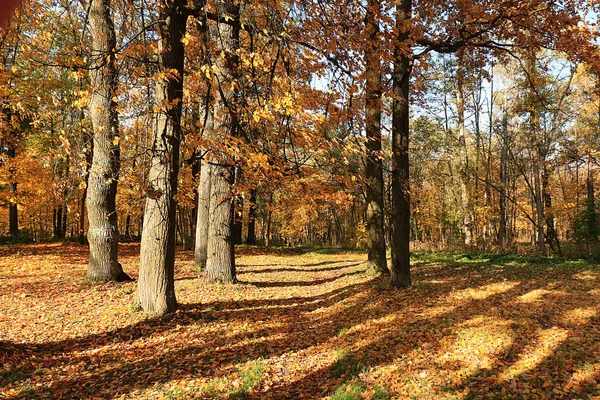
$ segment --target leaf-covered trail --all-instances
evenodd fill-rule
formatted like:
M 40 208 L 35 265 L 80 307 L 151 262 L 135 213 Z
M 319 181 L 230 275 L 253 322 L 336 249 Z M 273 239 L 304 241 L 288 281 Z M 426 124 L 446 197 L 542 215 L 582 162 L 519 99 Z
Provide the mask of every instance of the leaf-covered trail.
M 240 285 L 210 286 L 199 279 L 190 253 L 181 253 L 177 261 L 176 285 L 180 311 L 167 318 L 147 318 L 133 308 L 135 283 L 96 285 L 85 282 L 87 249 L 82 246 L 57 244 L 1 248 L 0 265 L 0 397 L 9 399 L 32 398 L 270 398 L 393 398 L 438 399 L 477 398 L 593 398 L 600 395 L 600 320 L 598 314 L 600 270 L 584 263 L 549 261 L 542 264 L 510 257 L 426 258 L 415 260 L 414 287 L 404 292 L 389 288 L 385 280 L 365 275 L 363 254 L 263 254 L 253 249 L 243 249 L 238 260 Z M 136 245 L 123 245 L 120 257 L 126 272 L 135 277 L 139 259 Z

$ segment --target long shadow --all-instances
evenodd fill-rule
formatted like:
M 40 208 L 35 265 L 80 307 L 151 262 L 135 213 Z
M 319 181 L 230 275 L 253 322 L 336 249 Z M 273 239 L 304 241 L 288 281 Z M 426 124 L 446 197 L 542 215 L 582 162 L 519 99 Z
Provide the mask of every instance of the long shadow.
M 350 260 L 345 260 L 341 261 L 325 261 L 313 263 L 304 263 L 294 264 L 290 266 L 299 267 L 310 267 L 326 265 L 338 264 L 342 263 L 346 263 Z M 256 267 L 277 267 L 281 266 L 281 264 L 277 264 L 273 263 L 274 264 L 254 264 L 251 266 Z M 263 271 L 273 271 L 268 269 L 269 270 L 260 270 Z
M 279 329 L 265 329 L 252 332 L 252 336 L 257 337 L 268 335 L 277 339 L 258 342 L 251 348 L 230 346 L 249 338 L 246 333 L 211 338 L 205 346 L 188 346 L 163 354 L 157 349 L 144 357 L 135 357 L 130 361 L 120 361 L 119 348 L 115 348 L 113 355 L 105 356 L 104 361 L 118 360 L 120 367 L 98 370 L 94 355 L 87 354 L 87 350 L 111 346 L 132 344 L 135 340 L 159 336 L 167 333 L 175 326 L 185 326 L 191 324 L 209 324 L 216 320 L 225 321 L 230 317 L 246 319 L 260 311 L 251 309 L 235 310 L 247 304 L 217 303 L 185 305 L 182 311 L 168 318 L 156 318 L 140 322 L 132 326 L 103 334 L 42 344 L 0 343 L 1 354 L 0 359 L 24 359 L 36 353 L 37 357 L 63 365 L 83 365 L 95 373 L 85 377 L 61 379 L 44 388 L 33 389 L 26 395 L 22 393 L 11 398 L 39 396 L 46 398 L 74 397 L 98 395 L 100 390 L 98 382 L 118 382 L 122 392 L 145 388 L 154 383 L 163 383 L 175 377 L 184 377 L 192 374 L 212 374 L 215 366 L 209 361 L 215 359 L 221 364 L 235 364 L 241 361 L 255 358 L 256 354 L 267 356 L 276 356 L 295 348 L 300 349 L 319 344 L 319 336 L 304 337 L 304 333 L 311 324 L 302 314 L 307 311 L 330 306 L 352 295 L 363 292 L 370 284 L 365 283 L 339 289 L 322 295 L 295 299 L 285 299 L 280 309 L 264 309 L 262 318 L 285 322 Z M 26 368 L 20 367 L 20 380 L 30 379 L 43 364 L 30 363 Z M 156 373 L 167 367 L 173 373 L 169 374 Z M 4 386 L 10 382 L 0 380 L 0 384 Z M 189 366 L 196 364 L 190 372 Z
M 393 363 L 404 354 L 420 349 L 426 344 L 439 347 L 445 335 L 443 329 L 457 329 L 465 322 L 480 315 L 508 315 L 525 310 L 531 317 L 544 308 L 544 304 L 521 311 L 515 299 L 533 290 L 546 288 L 549 282 L 562 282 L 570 274 L 562 274 L 553 279 L 537 280 L 516 274 L 510 278 L 523 280 L 507 291 L 465 301 L 450 310 L 431 316 L 426 313 L 433 302 L 441 302 L 453 291 L 474 288 L 473 282 L 480 279 L 485 283 L 502 281 L 503 270 L 482 272 L 476 268 L 438 270 L 436 279 L 453 277 L 458 273 L 464 278 L 453 281 L 455 287 L 435 285 L 418 289 L 426 292 L 428 303 L 416 304 L 410 302 L 414 291 L 398 291 L 388 288 L 383 278 L 343 287 L 317 296 L 287 298 L 283 299 L 227 301 L 183 305 L 181 311 L 167 318 L 143 321 L 131 326 L 103 334 L 36 345 L 4 342 L 0 344 L 0 361 L 22 359 L 35 354 L 39 362 L 32 362 L 30 367 L 18 365 L 21 369 L 17 377 L 21 381 L 32 378 L 38 368 L 60 367 L 66 370 L 86 368 L 89 374 L 67 374 L 42 387 L 32 387 L 10 399 L 35 397 L 64 398 L 99 396 L 113 397 L 167 382 L 192 376 L 215 377 L 233 368 L 237 363 L 262 357 L 269 358 L 327 343 L 352 347 L 353 353 L 365 355 L 364 364 L 373 367 Z M 309 398 L 333 391 L 340 382 L 334 375 L 329 364 L 305 374 L 291 382 L 258 389 L 255 398 Z M 190 336 L 187 340 L 173 347 L 163 340 L 144 351 L 123 351 L 140 339 L 152 339 L 195 324 L 200 325 L 220 324 L 224 332 L 207 337 Z M 516 340 L 503 360 L 509 362 L 536 339 L 528 330 L 514 326 Z M 250 332 L 227 332 L 228 323 L 235 320 L 258 321 L 266 327 Z M 377 339 L 362 345 L 356 345 L 365 335 L 364 331 L 349 329 L 394 315 L 392 320 L 370 328 Z M 416 278 L 432 273 L 435 268 L 425 266 L 414 273 Z M 90 350 L 107 347 L 103 362 Z M 342 304 L 334 313 L 312 313 L 318 310 Z M 108 381 L 114 384 L 111 396 L 101 391 Z M 498 308 L 490 311 L 490 305 L 510 305 L 511 313 Z M 559 309 L 542 316 L 554 323 Z M 5 386 L 11 383 L 4 379 L 0 384 Z M 344 277 L 338 274 L 333 280 Z
M 362 263 L 354 263 L 332 267 L 314 268 L 303 268 L 285 267 L 269 269 L 245 269 L 244 266 L 238 271 L 238 274 L 264 274 L 282 272 L 317 272 L 336 271 L 350 267 L 359 265 Z M 267 264 L 262 266 L 268 266 Z M 331 264 L 336 264 L 334 263 L 328 263 Z M 309 267 L 308 263 L 306 266 Z
M 256 287 L 263 288 L 291 287 L 298 286 L 316 286 L 325 284 L 333 282 L 343 278 L 365 273 L 362 271 L 355 271 L 338 275 L 334 277 L 319 279 L 315 279 L 307 281 L 290 281 L 270 282 L 248 281 L 240 281 L 240 283 L 250 284 Z

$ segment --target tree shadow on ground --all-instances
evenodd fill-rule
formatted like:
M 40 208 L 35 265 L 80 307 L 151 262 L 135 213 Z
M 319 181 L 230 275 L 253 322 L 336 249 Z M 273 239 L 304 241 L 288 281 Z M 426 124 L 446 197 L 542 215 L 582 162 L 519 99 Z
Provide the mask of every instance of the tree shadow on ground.
M 47 398 L 116 397 L 121 394 L 143 393 L 151 387 L 161 391 L 173 379 L 219 378 L 235 375 L 239 364 L 263 359 L 268 364 L 262 380 L 247 394 L 247 398 L 320 398 L 347 382 L 374 373 L 394 398 L 404 398 L 403 390 L 411 388 L 410 375 L 420 380 L 422 398 L 464 393 L 467 388 L 473 395 L 495 393 L 504 398 L 530 398 L 526 394 L 535 391 L 559 398 L 554 391 L 558 386 L 569 399 L 569 383 L 577 371 L 582 370 L 589 376 L 574 388 L 589 393 L 595 392 L 600 360 L 597 344 L 600 339 L 597 299 L 598 293 L 589 291 L 599 283 L 597 277 L 579 279 L 586 270 L 554 266 L 550 268 L 522 268 L 457 262 L 448 266 L 424 263 L 414 270 L 415 288 L 403 291 L 391 289 L 383 277 L 369 278 L 357 283 L 351 282 L 361 271 L 328 270 L 333 276 L 318 281 L 294 282 L 301 289 L 294 295 L 272 299 L 241 299 L 183 304 L 177 313 L 165 318 L 151 318 L 129 326 L 100 334 L 36 344 L 0 342 L 0 362 L 5 366 L 0 375 L 0 388 L 23 384 L 20 392 L 6 398 Z M 322 285 L 325 293 L 304 296 L 302 289 Z M 302 358 L 318 355 L 309 365 L 297 370 Z M 291 284 L 279 285 L 274 274 L 269 287 L 278 288 Z M 64 371 L 48 380 L 44 378 L 51 370 Z M 490 346 L 488 340 L 503 339 L 498 345 Z M 396 368 L 397 374 L 384 375 L 389 368 Z M 586 310 L 583 317 L 577 320 L 577 310 Z M 341 357 L 334 356 L 338 349 L 345 350 Z M 326 287 L 333 282 L 343 286 L 335 288 Z M 206 395 L 198 392 L 187 397 L 201 397 Z M 429 379 L 432 369 L 440 375 Z M 477 358 L 480 343 L 484 351 Z M 484 326 L 482 337 L 476 333 Z

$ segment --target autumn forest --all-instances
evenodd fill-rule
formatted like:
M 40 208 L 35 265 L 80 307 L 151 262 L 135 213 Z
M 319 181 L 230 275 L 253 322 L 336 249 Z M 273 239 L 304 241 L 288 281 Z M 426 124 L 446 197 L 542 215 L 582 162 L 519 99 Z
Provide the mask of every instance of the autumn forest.
M 598 19 L 600 4 L 575 0 L 395 0 L 20 0 L 7 0 L 0 22 L 0 397 L 10 399 L 64 398 L 91 399 L 589 399 L 600 398 L 600 213 L 595 193 L 600 167 L 600 61 Z

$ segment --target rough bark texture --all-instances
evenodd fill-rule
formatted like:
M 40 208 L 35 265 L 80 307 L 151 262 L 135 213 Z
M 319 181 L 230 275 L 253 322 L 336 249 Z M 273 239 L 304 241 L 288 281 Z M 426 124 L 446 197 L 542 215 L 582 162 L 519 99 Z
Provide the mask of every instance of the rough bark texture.
M 93 69 L 89 72 L 93 90 L 89 107 L 94 133 L 93 155 L 89 174 L 86 201 L 89 226 L 87 231 L 90 250 L 87 277 L 93 281 L 119 281 L 128 279 L 117 259 L 119 234 L 117 224 L 116 197 L 120 166 L 120 149 L 118 143 L 119 124 L 114 97 L 117 89 L 118 79 L 114 53 L 116 43 L 114 27 L 110 12 L 110 0 L 90 0 L 89 11 L 90 31 L 93 43 Z
M 232 283 L 236 281 L 236 276 L 233 239 L 232 236 L 233 212 L 231 194 L 231 188 L 233 184 L 232 169 L 233 168 L 221 165 L 214 165 L 211 178 L 211 190 L 209 227 L 208 244 L 206 268 L 206 276 L 209 282 L 213 282 Z
M 229 156 L 223 151 L 219 151 L 217 155 L 218 162 L 212 166 L 208 246 L 206 268 L 206 279 L 211 282 L 225 282 L 232 283 L 236 281 L 236 275 L 232 231 L 234 220 L 232 201 L 232 191 L 234 180 L 234 168 Z M 215 60 L 218 71 L 216 75 L 218 87 L 214 113 L 215 134 L 217 138 L 226 140 L 227 137 L 236 136 L 235 107 L 238 57 L 236 51 L 239 47 L 239 8 L 232 0 L 220 2 L 217 12 L 224 18 L 233 20 L 235 24 L 218 23 L 216 39 L 217 54 L 223 54 Z
M 366 191 L 366 219 L 368 260 L 367 265 L 368 270 L 373 273 L 390 273 L 387 266 L 384 224 L 384 189 L 383 172 L 381 156 L 381 111 L 382 107 L 381 90 L 381 76 L 379 36 L 379 24 L 380 4 L 379 0 L 368 0 L 365 21 L 365 28 L 370 39 L 369 45 L 365 50 L 365 73 L 366 77 L 365 94 L 365 106 L 366 148 L 365 170 L 367 186 Z
M 211 180 L 212 166 L 209 161 L 210 154 L 206 153 L 201 161 L 200 176 L 197 192 L 198 202 L 197 201 L 195 252 L 195 263 L 202 268 L 206 267 L 207 255 L 209 225 L 211 186 Z M 207 95 L 200 109 L 200 121 L 202 124 L 202 134 L 204 139 L 213 139 L 214 129 L 214 112 L 212 104 L 211 87 L 211 81 L 207 80 Z M 208 63 L 210 59 L 208 50 L 209 36 L 210 31 L 207 26 L 207 22 L 205 19 L 199 29 L 202 33 L 203 52 L 204 62 Z
M 411 0 L 402 0 L 396 7 L 396 22 L 399 32 L 394 52 L 392 127 L 392 205 L 391 226 L 392 230 L 391 249 L 392 260 L 391 275 L 391 284 L 395 287 L 407 288 L 411 286 L 410 267 L 410 196 L 409 173 L 409 83 L 411 69 L 408 49 L 401 47 L 407 41 L 409 32 L 405 25 L 411 16 Z
M 467 249 L 471 247 L 473 243 L 472 220 L 472 214 L 468 183 L 468 170 L 469 166 L 468 153 L 468 139 L 465 128 L 464 84 L 464 68 L 461 49 L 458 53 L 459 62 L 457 74 L 457 105 L 458 127 L 459 157 L 459 170 L 461 194 L 461 206 L 463 213 L 463 226 L 464 244 Z
M 161 106 L 161 110 L 157 113 L 154 130 L 150 167 L 140 253 L 140 270 L 137 295 L 137 301 L 144 311 L 148 313 L 161 315 L 175 311 L 177 307 L 174 286 L 175 237 L 176 229 L 176 206 L 175 197 L 177 190 L 177 181 L 179 169 L 179 156 L 181 137 L 181 117 L 183 93 L 184 46 L 181 40 L 185 34 L 187 17 L 182 11 L 185 0 L 163 0 L 160 4 L 159 16 L 160 22 L 158 26 L 160 37 L 158 46 L 160 70 L 166 72 L 166 76 L 156 81 L 155 104 Z
M 195 263 L 200 266 L 204 267 L 206 264 L 207 254 L 208 234 L 210 210 L 211 178 L 211 174 L 212 166 L 203 160 L 200 172 L 200 179 L 198 189 L 198 197 L 196 231 L 195 254 Z

